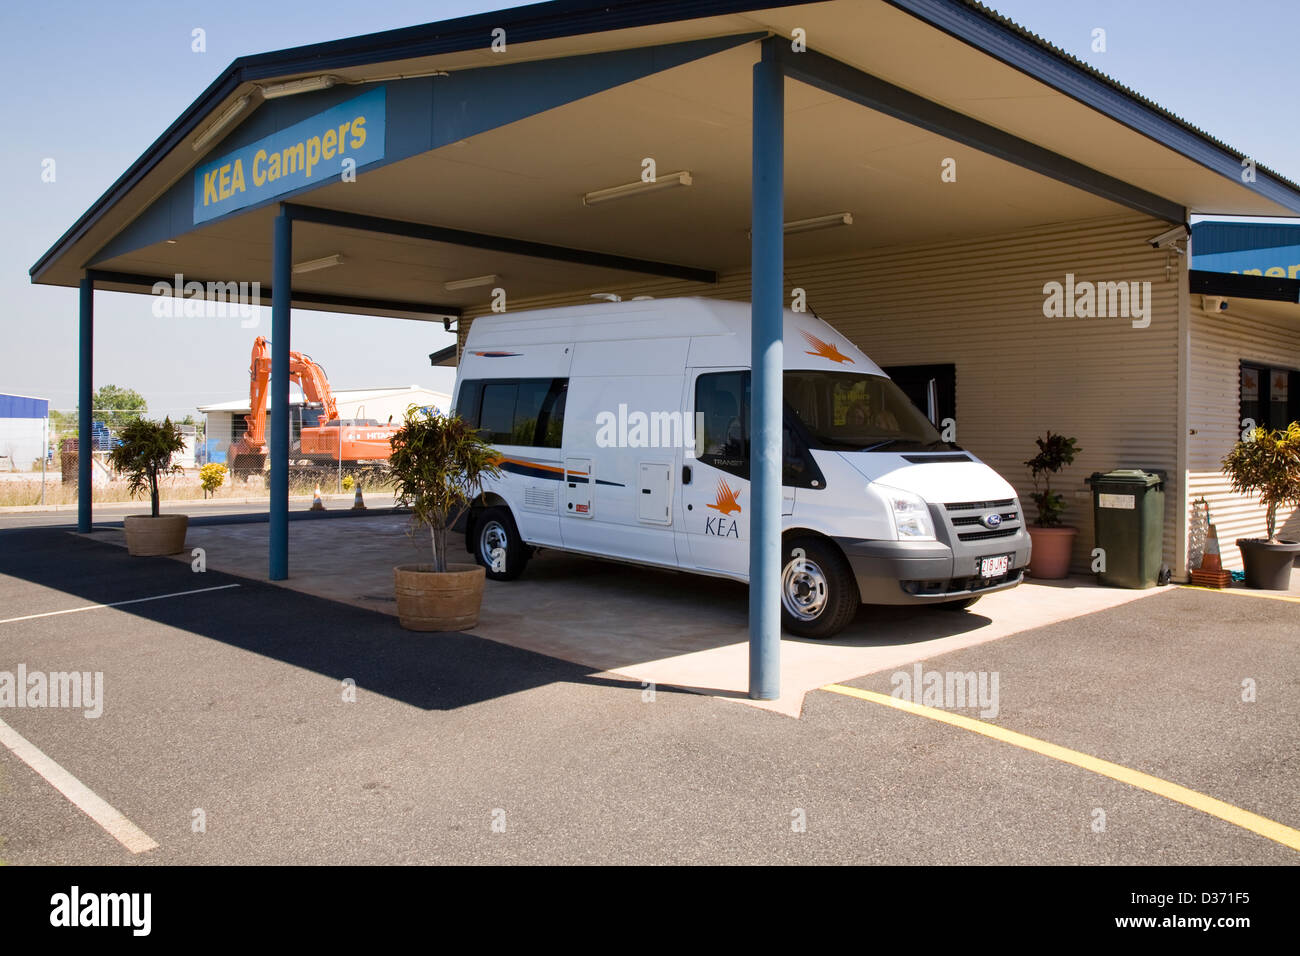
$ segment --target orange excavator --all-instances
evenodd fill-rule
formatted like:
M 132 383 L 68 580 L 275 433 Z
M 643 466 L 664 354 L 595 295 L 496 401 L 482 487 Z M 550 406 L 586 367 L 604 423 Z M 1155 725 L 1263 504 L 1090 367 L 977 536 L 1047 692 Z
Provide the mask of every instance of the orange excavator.
M 316 426 L 307 425 L 307 416 L 313 413 L 311 409 L 304 409 L 300 438 L 290 442 L 290 467 L 348 466 L 371 465 L 386 462 L 391 453 L 391 440 L 399 426 L 382 424 L 374 420 L 342 420 L 323 368 L 302 352 L 290 351 L 289 380 L 298 383 L 310 405 L 320 405 Z M 250 414 L 244 417 L 247 428 L 244 435 L 229 446 L 227 461 L 238 478 L 263 472 L 267 457 L 266 404 L 272 364 L 268 339 L 259 335 L 253 344 L 250 367 Z

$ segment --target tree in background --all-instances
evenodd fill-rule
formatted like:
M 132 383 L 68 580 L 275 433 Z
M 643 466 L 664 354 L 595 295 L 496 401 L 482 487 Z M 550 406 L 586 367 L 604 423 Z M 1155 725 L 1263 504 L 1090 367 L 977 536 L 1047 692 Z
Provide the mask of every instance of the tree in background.
M 92 418 L 115 430 L 133 421 L 140 419 L 147 410 L 147 404 L 143 396 L 134 390 L 109 384 L 103 386 L 94 393 L 92 404 Z

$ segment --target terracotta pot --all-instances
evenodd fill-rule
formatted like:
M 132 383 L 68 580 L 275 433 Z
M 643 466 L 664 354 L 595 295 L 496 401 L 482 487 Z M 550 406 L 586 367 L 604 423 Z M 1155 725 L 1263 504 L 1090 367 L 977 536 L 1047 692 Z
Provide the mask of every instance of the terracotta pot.
M 476 564 L 449 564 L 447 572 L 435 572 L 432 565 L 403 565 L 394 568 L 396 598 L 400 624 L 405 629 L 419 631 L 455 631 L 468 629 L 477 625 L 485 579 L 485 568 Z
M 1042 579 L 1062 579 L 1068 575 L 1074 538 L 1077 534 L 1077 529 L 1072 527 L 1039 527 L 1030 525 L 1027 529 L 1031 539 L 1031 556 L 1028 570 L 1032 577 Z
M 176 554 L 184 550 L 189 516 L 169 514 L 155 517 L 148 515 L 133 515 L 124 517 L 124 528 L 129 554 L 137 556 L 152 556 Z
M 1244 566 L 1246 587 L 1284 591 L 1289 589 L 1295 560 L 1300 553 L 1300 542 L 1283 541 L 1269 542 L 1263 539 L 1238 539 L 1236 543 L 1242 554 Z

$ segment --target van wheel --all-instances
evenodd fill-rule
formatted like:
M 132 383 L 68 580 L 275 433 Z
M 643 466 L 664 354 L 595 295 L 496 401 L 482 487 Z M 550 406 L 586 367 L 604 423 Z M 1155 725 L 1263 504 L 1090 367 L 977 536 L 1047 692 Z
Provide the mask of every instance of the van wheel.
M 782 623 L 785 630 L 798 636 L 817 639 L 829 638 L 841 631 L 852 620 L 860 605 L 860 594 L 852 571 L 842 554 L 832 545 L 817 538 L 802 538 L 787 542 L 784 549 L 785 559 L 781 581 Z M 801 549 L 802 555 L 796 554 L 796 549 Z
M 484 510 L 473 523 L 473 550 L 476 562 L 486 568 L 486 575 L 489 579 L 501 581 L 513 580 L 522 573 L 531 553 L 520 537 L 515 523 L 508 509 L 499 507 Z M 501 570 L 494 570 L 493 552 L 497 549 L 503 550 L 504 565 Z
M 970 607 L 980 599 L 980 595 L 957 600 L 942 602 L 937 605 L 940 609 L 950 611 L 961 611 Z

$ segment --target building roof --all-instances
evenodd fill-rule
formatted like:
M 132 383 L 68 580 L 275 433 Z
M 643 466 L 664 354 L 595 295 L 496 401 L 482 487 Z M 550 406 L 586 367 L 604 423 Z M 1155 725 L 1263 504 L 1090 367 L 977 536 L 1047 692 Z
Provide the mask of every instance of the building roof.
M 416 385 L 370 388 L 344 389 L 333 389 L 335 401 L 341 404 L 397 397 L 408 393 L 432 396 L 442 400 L 444 404 L 450 403 L 450 395 L 439 391 Z M 197 410 L 202 413 L 221 412 L 249 412 L 248 397 L 198 406 Z M 268 389 L 266 408 L 271 409 L 271 395 Z
M 930 156 L 953 141 L 911 117 L 840 101 L 807 83 L 790 85 L 788 126 L 816 112 L 821 118 L 787 153 L 788 203 L 826 213 L 852 201 L 865 228 L 800 240 L 809 258 L 840 252 L 853 243 L 892 245 L 1020 228 L 1037 215 L 1079 220 L 1123 213 L 1125 197 L 1149 197 L 1145 209 L 1172 220 L 1186 214 L 1283 215 L 1300 212 L 1300 187 L 1260 165 L 1254 182 L 1242 182 L 1240 153 L 984 6 L 969 0 L 640 0 L 557 0 L 552 2 L 239 58 L 202 94 L 30 270 L 36 283 L 73 286 L 88 268 L 100 272 L 99 288 L 137 291 L 148 270 L 269 281 L 267 246 L 273 205 L 305 191 L 283 194 L 210 223 L 187 222 L 183 195 L 196 168 L 262 129 L 278 129 L 383 82 L 396 113 L 389 140 L 400 146 L 343 190 L 329 178 L 308 189 L 316 207 L 454 227 L 642 259 L 659 258 L 671 247 L 675 268 L 717 271 L 747 257 L 749 67 L 761 38 L 807 28 L 810 50 L 878 81 L 894 98 L 933 106 L 958 125 L 1017 139 L 1043 154 L 1039 169 L 992 149 L 963 160 L 963 177 L 986 184 L 978 195 L 951 189 L 942 200 L 917 192 L 917 155 Z M 482 288 L 443 295 L 447 279 L 510 271 L 512 295 L 615 285 L 628 274 L 587 263 L 545 264 L 497 249 L 486 252 L 300 223 L 306 257 L 340 252 L 363 268 L 321 270 L 294 282 L 294 303 L 372 314 L 413 316 L 410 304 L 435 302 L 451 311 L 481 307 Z M 699 187 L 656 220 L 580 213 L 576 202 L 588 188 L 628 181 L 625 154 L 610 151 L 632 121 L 647 140 L 696 164 Z M 478 123 L 448 143 L 406 119 L 431 116 L 430 103 L 463 109 Z M 259 89 L 267 83 L 324 75 L 338 78 L 339 88 L 263 102 Z M 246 109 L 229 131 L 195 150 L 196 138 L 247 96 Z M 580 169 L 549 162 L 558 141 L 585 156 Z M 491 30 L 506 30 L 509 51 L 499 56 L 489 49 Z M 683 201 L 693 203 L 693 229 L 682 231 Z M 888 207 L 891 197 L 915 207 L 910 216 Z M 513 167 L 526 159 L 540 166 L 528 177 Z M 385 305 L 376 290 L 398 290 L 400 298 Z M 482 194 L 502 198 L 498 203 L 466 203 Z

